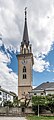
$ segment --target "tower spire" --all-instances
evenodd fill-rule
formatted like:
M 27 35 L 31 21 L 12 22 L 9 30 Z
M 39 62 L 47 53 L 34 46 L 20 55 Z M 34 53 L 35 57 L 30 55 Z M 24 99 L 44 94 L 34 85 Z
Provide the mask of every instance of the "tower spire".
M 27 7 L 25 7 L 25 21 L 24 30 L 23 37 L 23 41 L 22 42 L 28 45 L 29 43 L 28 31 L 27 26 Z

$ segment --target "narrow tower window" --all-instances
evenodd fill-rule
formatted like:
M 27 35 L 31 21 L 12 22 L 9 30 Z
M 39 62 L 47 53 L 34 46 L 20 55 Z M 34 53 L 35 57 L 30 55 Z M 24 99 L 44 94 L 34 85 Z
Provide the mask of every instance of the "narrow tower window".
M 24 54 L 26 54 L 26 49 L 24 47 Z
M 23 73 L 26 72 L 26 67 L 24 65 L 23 69 Z
M 26 79 L 26 74 L 23 74 L 23 79 Z
M 23 70 L 23 79 L 26 79 L 26 67 L 24 65 Z

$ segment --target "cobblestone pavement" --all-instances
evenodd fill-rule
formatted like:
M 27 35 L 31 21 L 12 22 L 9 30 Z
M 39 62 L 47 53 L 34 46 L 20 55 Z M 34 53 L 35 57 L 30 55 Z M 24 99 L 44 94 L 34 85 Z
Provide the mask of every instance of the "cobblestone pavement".
M 26 118 L 24 117 L 0 117 L 0 120 L 26 120 Z

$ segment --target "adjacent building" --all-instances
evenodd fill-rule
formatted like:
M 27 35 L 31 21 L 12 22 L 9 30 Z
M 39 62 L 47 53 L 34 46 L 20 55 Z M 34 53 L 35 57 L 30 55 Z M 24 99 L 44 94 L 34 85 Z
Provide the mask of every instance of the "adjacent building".
M 47 83 L 43 83 L 38 86 L 32 90 L 32 95 L 43 95 L 54 94 L 54 82 L 45 82 Z
M 13 102 L 15 96 L 16 95 L 11 92 L 8 92 L 8 91 L 0 87 L 0 106 L 3 106 L 4 104 L 4 102 L 9 101 Z

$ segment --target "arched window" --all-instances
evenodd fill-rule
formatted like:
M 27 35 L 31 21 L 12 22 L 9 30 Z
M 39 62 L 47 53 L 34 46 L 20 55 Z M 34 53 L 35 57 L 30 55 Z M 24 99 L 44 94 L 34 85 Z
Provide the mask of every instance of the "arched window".
M 26 66 L 24 66 L 23 69 L 23 79 L 26 79 L 27 78 L 26 71 Z
M 26 49 L 24 47 L 24 54 L 26 54 Z
M 26 67 L 24 65 L 23 69 L 23 73 L 26 72 Z
M 26 79 L 26 74 L 23 74 L 23 79 Z

